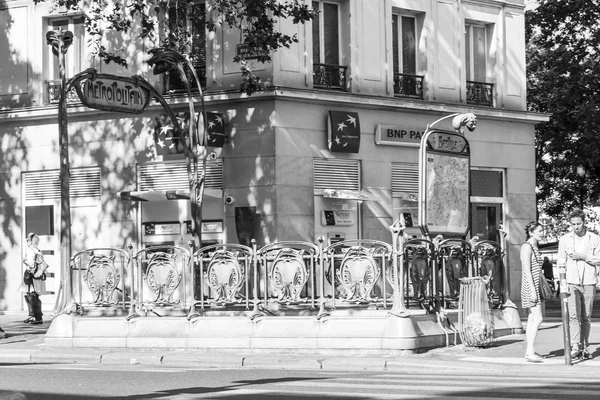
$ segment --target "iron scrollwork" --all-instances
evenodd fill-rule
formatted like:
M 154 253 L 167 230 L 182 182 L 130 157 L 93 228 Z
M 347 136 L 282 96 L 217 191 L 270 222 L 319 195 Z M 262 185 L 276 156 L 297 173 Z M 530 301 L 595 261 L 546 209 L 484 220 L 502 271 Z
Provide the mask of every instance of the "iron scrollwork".
M 483 241 L 477 243 L 474 248 L 474 252 L 476 265 L 476 275 L 482 277 L 486 283 L 487 288 L 488 300 L 493 301 L 499 299 L 502 291 L 501 289 L 502 263 L 503 253 L 499 244 L 492 241 Z
M 98 256 L 94 255 L 91 256 L 84 279 L 90 291 L 94 295 L 93 303 L 97 305 L 113 305 L 118 303 L 118 300 L 113 300 L 113 294 L 119 284 L 121 277 L 119 272 L 115 267 L 114 263 L 115 259 L 114 255 L 108 256 L 103 254 Z
M 238 260 L 240 252 L 235 252 L 224 250 L 214 252 L 209 262 L 205 276 L 208 286 L 216 293 L 216 297 L 209 303 L 219 304 L 223 304 L 239 302 L 236 298 L 245 281 L 245 275 Z
M 299 302 L 299 298 L 301 291 L 308 280 L 309 274 L 303 259 L 304 250 L 297 251 L 289 248 L 279 250 L 268 273 L 269 280 L 274 287 L 279 292 L 277 300 L 280 302 L 290 303 Z
M 160 251 L 150 255 L 146 274 L 144 278 L 148 287 L 154 291 L 155 296 L 153 302 L 159 305 L 171 305 L 178 304 L 180 300 L 173 300 L 173 293 L 180 284 L 182 277 L 181 272 L 179 272 L 176 263 L 177 254 L 170 254 Z

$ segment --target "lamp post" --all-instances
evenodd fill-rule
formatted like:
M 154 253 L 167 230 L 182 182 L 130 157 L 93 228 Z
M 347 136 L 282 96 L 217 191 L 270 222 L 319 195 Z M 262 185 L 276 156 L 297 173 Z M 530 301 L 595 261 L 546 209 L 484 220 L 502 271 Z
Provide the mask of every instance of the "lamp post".
M 586 189 L 585 185 L 586 181 L 586 173 L 587 173 L 586 169 L 584 165 L 578 165 L 576 169 L 576 174 L 580 177 L 579 194 L 580 209 L 582 210 L 584 209 L 586 193 Z
M 73 40 L 73 33 L 69 31 L 64 31 L 60 30 L 47 32 L 46 37 L 47 44 L 51 46 L 53 55 L 58 58 L 60 83 L 59 103 L 58 110 L 59 134 L 60 177 L 61 217 L 60 251 L 61 263 L 61 284 L 63 296 L 63 301 L 71 298 L 71 286 L 69 282 L 70 278 L 71 234 L 70 201 L 70 169 L 68 149 L 67 106 L 65 89 L 66 85 L 65 62 L 65 55 Z M 58 298 L 56 311 L 58 311 Z

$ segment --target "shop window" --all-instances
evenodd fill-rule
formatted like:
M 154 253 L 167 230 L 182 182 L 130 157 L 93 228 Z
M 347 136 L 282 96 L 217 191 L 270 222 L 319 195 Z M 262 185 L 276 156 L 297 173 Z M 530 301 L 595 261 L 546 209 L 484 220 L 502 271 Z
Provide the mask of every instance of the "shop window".
M 467 23 L 465 26 L 465 34 L 464 38 L 465 44 L 465 63 L 467 86 L 467 103 L 474 104 L 493 106 L 493 84 L 488 81 L 489 48 L 488 41 L 493 29 L 493 25 L 483 25 Z
M 206 85 L 206 9 L 204 3 L 200 2 L 189 5 L 185 4 L 171 6 L 168 10 L 167 17 L 167 21 L 169 29 L 169 35 L 166 39 L 169 45 L 175 45 L 182 54 L 188 54 L 193 67 L 203 89 Z M 178 71 L 169 71 L 166 75 L 166 92 L 180 92 L 187 91 Z M 191 91 L 197 91 L 197 84 L 191 71 L 187 71 L 187 76 Z M 189 41 L 186 43 L 179 42 L 179 37 L 189 37 Z M 186 10 L 186 6 L 191 8 Z
M 65 63 L 64 67 L 65 75 L 67 79 L 89 67 L 86 61 L 85 42 L 85 20 L 83 15 L 76 16 L 68 16 L 57 18 L 47 19 L 47 31 L 69 31 L 73 33 L 73 40 L 72 44 L 65 55 Z M 60 82 L 59 59 L 52 52 L 50 46 L 45 45 L 44 48 L 46 52 L 46 78 L 46 99 L 48 103 L 58 103 L 59 98 Z M 67 94 L 67 102 L 78 102 L 79 100 L 74 89 Z M 44 35 L 44 41 L 46 40 Z
M 40 236 L 45 235 L 54 235 L 54 207 L 51 205 L 40 205 L 38 206 L 29 206 L 25 207 L 26 234 L 32 232 Z
M 312 8 L 319 11 L 318 15 L 314 17 L 312 21 L 313 59 L 313 76 L 314 86 L 331 89 L 338 89 L 345 90 L 347 78 L 347 67 L 342 65 L 341 22 L 342 6 L 339 2 L 317 1 L 312 1 Z
M 417 51 L 418 49 L 417 18 L 412 15 L 392 14 L 392 34 L 394 85 L 394 94 L 398 97 L 408 97 L 423 98 L 423 82 L 424 76 L 417 74 Z

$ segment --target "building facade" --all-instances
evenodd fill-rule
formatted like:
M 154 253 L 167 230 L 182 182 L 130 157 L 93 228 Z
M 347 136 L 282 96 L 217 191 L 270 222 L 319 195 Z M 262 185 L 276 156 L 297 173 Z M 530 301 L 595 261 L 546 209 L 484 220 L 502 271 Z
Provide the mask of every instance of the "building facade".
M 534 125 L 547 117 L 526 111 L 524 0 L 466 0 L 329 0 L 311 2 L 320 12 L 319 17 L 304 26 L 281 20 L 279 29 L 298 36 L 298 42 L 273 54 L 272 64 L 255 63 L 254 70 L 274 87 L 250 96 L 239 94 L 240 66 L 232 61 L 239 50 L 240 33 L 227 28 L 211 33 L 205 31 L 202 19 L 189 21 L 196 37 L 192 61 L 202 77 L 207 110 L 224 122 L 225 143 L 211 149 L 214 155 L 207 164 L 207 185 L 202 210 L 202 243 L 246 243 L 253 238 L 261 245 L 284 240 L 325 241 L 365 238 L 391 242 L 389 226 L 402 214 L 417 220 L 419 141 L 428 124 L 454 113 L 475 113 L 479 121 L 476 131 L 465 133 L 471 147 L 471 228 L 468 235 L 498 241 L 500 224 L 507 233 L 506 249 L 511 300 L 518 302 L 520 282 L 519 246 L 524 240 L 524 225 L 535 218 Z M 66 57 L 67 78 L 92 66 L 100 72 L 128 76 L 138 74 L 154 84 L 176 112 L 187 112 L 187 98 L 176 76 L 154 76 L 146 63 L 151 43 L 115 37 L 129 48 L 127 70 L 92 59 L 86 46 L 82 15 L 54 12 L 47 4 L 34 5 L 32 1 L 10 0 L 0 4 L 0 227 L 0 311 L 23 309 L 23 301 L 17 290 L 21 280 L 25 238 L 30 230 L 38 233 L 54 276 L 48 277 L 48 286 L 56 291 L 59 278 L 60 194 L 57 110 L 58 64 L 45 40 L 47 30 L 68 29 L 75 35 Z M 185 245 L 189 241 L 190 201 L 164 198 L 156 194 L 188 189 L 184 157 L 169 147 L 173 140 L 162 134 L 156 118 L 165 111 L 154 102 L 143 114 L 135 115 L 85 108 L 73 94 L 69 99 L 68 120 L 71 185 L 72 254 L 90 247 L 142 248 L 156 243 Z M 54 295 L 43 296 L 45 308 L 53 308 Z M 415 223 L 406 233 L 416 236 L 421 234 Z M 438 122 L 438 127 L 450 129 L 450 119 Z M 198 110 L 201 99 L 193 95 Z

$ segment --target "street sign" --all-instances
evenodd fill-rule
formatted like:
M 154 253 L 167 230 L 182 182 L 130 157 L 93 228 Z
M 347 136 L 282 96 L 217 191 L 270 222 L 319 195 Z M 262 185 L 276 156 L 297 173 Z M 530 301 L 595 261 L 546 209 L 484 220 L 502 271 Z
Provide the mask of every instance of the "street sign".
M 74 86 L 82 103 L 87 107 L 99 110 L 132 113 L 136 114 L 144 112 L 147 108 L 151 97 L 149 92 L 146 88 L 139 86 L 138 81 L 135 77 L 125 77 L 106 74 L 97 74 L 83 78 Z

